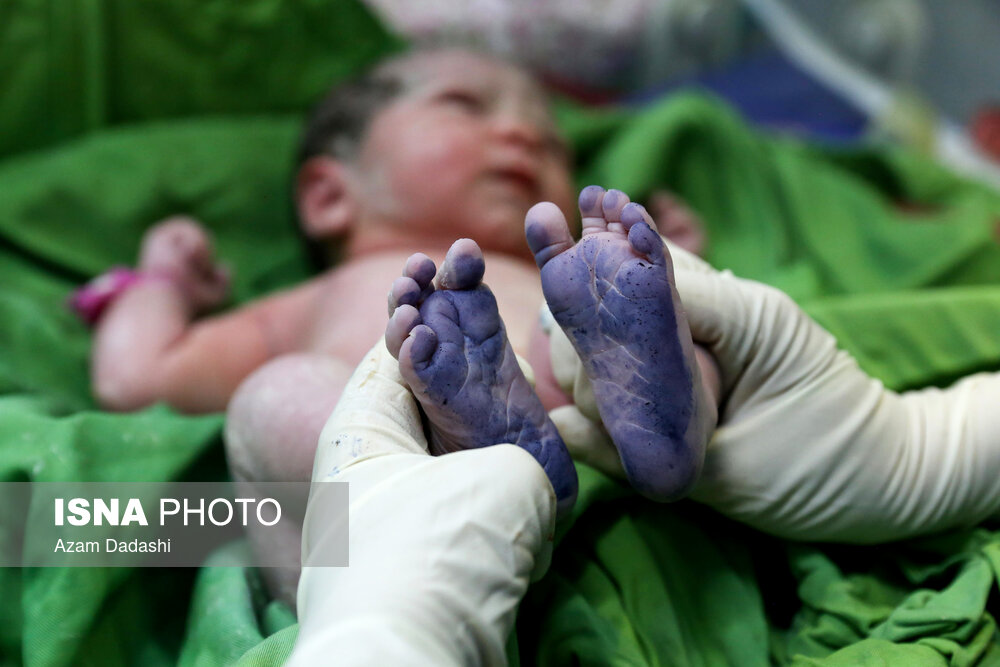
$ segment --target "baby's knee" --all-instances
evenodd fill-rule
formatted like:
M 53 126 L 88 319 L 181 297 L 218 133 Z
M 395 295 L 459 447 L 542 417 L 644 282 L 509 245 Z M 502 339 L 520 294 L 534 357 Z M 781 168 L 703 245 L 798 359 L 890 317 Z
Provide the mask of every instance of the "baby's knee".
M 349 378 L 351 370 L 346 364 L 332 357 L 310 354 L 294 354 L 280 357 L 269 362 L 247 377 L 239 387 L 227 407 L 225 441 L 228 463 L 235 479 L 262 481 L 309 481 L 319 434 Z

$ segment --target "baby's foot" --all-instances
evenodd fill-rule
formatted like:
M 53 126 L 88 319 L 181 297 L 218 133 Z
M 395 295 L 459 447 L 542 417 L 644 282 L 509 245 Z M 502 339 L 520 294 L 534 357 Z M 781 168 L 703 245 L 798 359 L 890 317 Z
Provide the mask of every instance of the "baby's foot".
M 630 483 L 641 494 L 659 501 L 676 499 L 688 492 L 698 476 L 715 413 L 704 398 L 690 333 L 673 279 L 671 259 L 648 214 L 622 192 L 591 186 L 581 192 L 579 202 L 583 220 L 583 238 L 574 244 L 562 212 L 552 203 L 541 203 L 529 210 L 526 219 L 526 238 L 541 271 L 543 290 L 551 312 L 574 345 L 592 385 L 602 421 L 615 444 Z
M 565 514 L 573 505 L 577 492 L 577 477 L 572 461 L 557 431 L 519 365 L 511 347 L 492 292 L 481 282 L 485 267 L 483 255 L 474 241 L 465 238 L 452 244 L 438 277 L 438 290 L 431 285 L 436 271 L 433 262 L 423 254 L 410 256 L 402 276 L 394 281 L 389 297 L 391 317 L 386 330 L 386 346 L 400 363 L 400 372 L 419 401 L 430 422 L 431 448 L 434 454 L 504 443 L 516 444 L 531 453 L 544 468 L 555 490 L 559 515 Z

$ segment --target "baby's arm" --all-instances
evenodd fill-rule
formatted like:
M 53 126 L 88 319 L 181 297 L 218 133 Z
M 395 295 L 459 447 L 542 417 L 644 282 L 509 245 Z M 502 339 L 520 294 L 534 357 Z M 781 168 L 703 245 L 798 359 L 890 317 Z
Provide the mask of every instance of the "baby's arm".
M 221 411 L 242 379 L 267 360 L 291 345 L 289 326 L 279 326 L 302 316 L 307 295 L 297 291 L 271 298 L 227 314 L 196 321 L 195 316 L 223 300 L 229 285 L 226 275 L 215 262 L 208 234 L 190 219 L 170 219 L 151 229 L 144 240 L 138 270 L 153 278 L 136 283 L 114 301 L 97 325 L 92 356 L 92 379 L 95 396 L 103 407 L 115 410 L 134 410 L 161 400 L 184 412 Z

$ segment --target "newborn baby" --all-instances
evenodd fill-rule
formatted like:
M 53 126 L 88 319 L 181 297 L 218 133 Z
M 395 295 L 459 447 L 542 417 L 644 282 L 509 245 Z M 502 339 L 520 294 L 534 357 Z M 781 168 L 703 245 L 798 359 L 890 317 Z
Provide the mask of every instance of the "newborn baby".
M 307 124 L 301 144 L 295 194 L 302 230 L 328 268 L 310 281 L 227 312 L 202 317 L 225 296 L 226 277 L 214 256 L 208 234 L 194 220 L 174 219 L 156 226 L 145 238 L 136 273 L 97 321 L 92 366 L 94 392 L 104 408 L 132 411 L 160 400 L 183 412 L 227 411 L 226 447 L 233 478 L 251 481 L 306 481 L 310 477 L 319 434 L 355 366 L 386 329 L 385 291 L 409 256 L 420 250 L 440 264 L 456 238 L 471 238 L 478 244 L 504 325 L 504 341 L 535 368 L 538 395 L 547 409 L 569 402 L 546 372 L 548 347 L 538 322 L 544 290 L 560 301 L 557 275 L 571 278 L 580 262 L 598 262 L 600 295 L 615 266 L 634 267 L 636 275 L 665 271 L 666 259 L 641 260 L 650 239 L 636 237 L 636 252 L 628 249 L 623 225 L 645 215 L 616 190 L 586 189 L 582 200 L 587 239 L 576 251 L 566 245 L 570 232 L 553 224 L 553 208 L 574 220 L 569 155 L 540 86 L 523 72 L 497 60 L 462 51 L 428 51 L 397 57 L 331 92 Z M 619 378 L 607 372 L 608 365 L 622 366 L 629 355 L 659 348 L 657 341 L 639 339 L 650 320 L 636 320 L 634 332 L 613 331 L 616 350 L 603 350 L 603 338 L 574 320 L 572 303 L 568 312 L 554 305 L 557 318 L 566 318 L 600 384 L 607 379 L 607 394 L 644 396 L 640 381 L 680 380 L 672 409 L 682 405 L 690 416 L 670 417 L 670 442 L 707 437 L 683 431 L 701 415 L 691 397 L 703 372 L 687 357 L 686 383 L 676 351 L 669 361 L 640 356 L 628 362 L 650 376 L 613 387 Z M 683 494 L 699 470 L 696 446 L 669 476 L 657 478 L 663 462 L 648 453 L 650 465 L 627 465 L 640 492 L 661 500 Z M 613 429 L 644 429 L 667 418 L 655 403 L 623 402 L 627 417 L 609 413 L 608 423 Z M 468 291 L 478 283 L 466 267 L 453 265 L 471 252 L 464 244 L 439 278 L 446 294 L 427 305 Z M 541 281 L 532 251 L 525 243 L 525 213 L 540 200 L 553 202 L 538 211 L 530 242 L 552 246 L 538 249 L 539 257 L 567 250 L 544 267 Z M 576 491 L 568 456 L 561 456 L 559 486 L 562 511 L 571 506 Z M 407 277 L 423 291 L 434 274 L 428 262 L 414 260 Z M 554 442 L 552 429 L 542 417 L 528 420 L 543 442 Z M 476 434 L 488 440 L 510 436 L 511 425 Z M 438 435 L 441 448 L 456 445 L 461 429 L 451 436 Z M 287 599 L 294 596 L 294 572 L 280 588 Z M 298 537 L 289 533 L 274 548 L 298 545 Z M 620 311 L 612 292 L 601 308 Z M 665 328 L 680 336 L 685 328 L 680 321 Z M 710 367 L 709 356 L 702 354 L 696 363 Z M 427 346 L 427 329 L 414 334 Z M 638 452 L 628 451 L 625 459 L 638 462 Z M 597 221 L 606 221 L 608 229 L 598 234 Z M 575 303 L 584 293 L 560 297 Z M 504 370 L 500 387 L 513 381 Z M 640 286 L 622 285 L 623 294 Z M 658 290 L 667 290 L 661 275 Z

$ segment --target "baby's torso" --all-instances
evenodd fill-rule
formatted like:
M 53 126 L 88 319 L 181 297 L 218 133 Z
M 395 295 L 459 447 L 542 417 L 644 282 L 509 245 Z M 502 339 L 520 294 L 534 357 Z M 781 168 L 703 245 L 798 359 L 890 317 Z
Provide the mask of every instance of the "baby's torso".
M 305 350 L 332 354 L 350 363 L 357 363 L 383 334 L 388 320 L 387 295 L 394 279 L 400 275 L 410 251 L 379 253 L 349 261 L 320 278 L 322 284 L 308 335 L 304 341 Z M 525 261 L 498 254 L 484 253 L 487 267 L 484 281 L 494 293 L 512 345 L 517 353 L 525 356 L 543 299 L 537 267 Z M 431 254 L 439 268 L 444 257 Z

